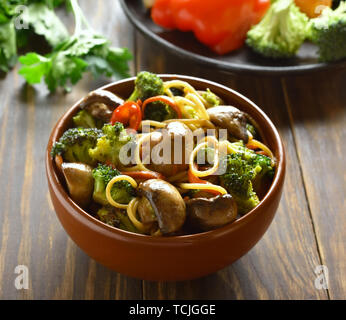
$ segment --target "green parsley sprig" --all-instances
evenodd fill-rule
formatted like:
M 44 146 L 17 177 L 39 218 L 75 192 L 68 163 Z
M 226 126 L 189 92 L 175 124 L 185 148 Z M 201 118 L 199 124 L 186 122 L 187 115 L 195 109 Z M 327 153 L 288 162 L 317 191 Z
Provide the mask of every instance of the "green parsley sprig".
M 82 77 L 84 72 L 90 71 L 96 77 L 103 75 L 108 76 L 127 77 L 129 72 L 128 61 L 133 57 L 127 48 L 118 48 L 112 47 L 108 39 L 94 31 L 90 26 L 76 0 L 67 1 L 75 19 L 75 30 L 71 37 L 63 24 L 55 13 L 54 8 L 67 0 L 0 0 L 0 69 L 6 72 L 17 62 L 17 48 L 18 40 L 15 22 L 18 17 L 16 10 L 17 5 L 25 5 L 26 9 L 20 17 L 36 34 L 43 36 L 52 48 L 51 52 L 45 55 L 34 52 L 30 52 L 18 58 L 22 66 L 19 71 L 29 84 L 37 84 L 44 80 L 50 92 L 54 92 L 59 86 L 69 91 L 71 85 L 76 84 Z

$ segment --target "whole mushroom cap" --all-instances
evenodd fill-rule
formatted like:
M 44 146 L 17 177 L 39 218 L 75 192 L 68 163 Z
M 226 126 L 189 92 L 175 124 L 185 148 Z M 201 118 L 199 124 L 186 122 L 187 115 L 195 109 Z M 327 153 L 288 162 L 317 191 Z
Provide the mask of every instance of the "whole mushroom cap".
M 241 111 L 235 107 L 231 106 L 218 106 L 207 109 L 207 113 L 209 114 L 211 122 L 220 127 L 226 129 L 232 136 L 236 138 L 244 141 L 244 143 L 247 143 L 249 138 L 248 136 L 246 124 L 247 124 L 247 119 L 246 114 Z
M 235 220 L 237 215 L 237 206 L 235 201 L 230 194 L 225 194 L 225 195 L 213 197 L 214 198 L 195 198 L 188 200 L 186 204 L 187 208 L 187 216 L 188 220 L 191 225 L 199 230 L 205 231 L 215 229 L 223 226 Z
M 92 168 L 88 165 L 81 163 L 68 163 L 64 162 L 61 166 L 62 171 L 67 185 L 70 196 L 78 205 L 84 208 L 89 204 L 92 199 L 92 195 L 94 186 L 94 180 L 92 174 Z
M 185 203 L 177 189 L 169 183 L 160 179 L 150 179 L 139 184 L 138 191 L 139 196 L 147 198 L 151 205 L 157 218 L 159 228 L 163 234 L 170 234 L 180 230 L 185 221 L 186 215 L 186 208 Z
M 112 92 L 105 90 L 99 89 L 89 93 L 80 103 L 80 108 L 87 110 L 92 116 L 103 121 L 108 122 L 110 121 L 113 112 L 115 108 L 124 103 L 124 100 L 119 97 Z

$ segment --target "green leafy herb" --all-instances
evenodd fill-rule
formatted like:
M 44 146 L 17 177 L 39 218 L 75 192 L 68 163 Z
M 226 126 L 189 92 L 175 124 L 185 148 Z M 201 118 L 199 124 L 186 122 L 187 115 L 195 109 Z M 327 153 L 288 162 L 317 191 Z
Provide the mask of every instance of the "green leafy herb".
M 29 53 L 19 59 L 23 66 L 19 72 L 30 84 L 39 83 L 43 77 L 49 89 L 53 93 L 59 86 L 69 90 L 69 84 L 74 84 L 80 80 L 84 72 L 88 70 L 92 72 L 95 77 L 99 76 L 103 74 L 107 76 L 118 76 L 123 77 L 128 76 L 128 62 L 132 57 L 127 48 L 112 48 L 108 39 L 97 33 L 90 27 L 80 8 L 76 0 L 71 0 L 72 11 L 75 17 L 76 25 L 74 34 L 70 37 L 56 46 L 52 53 L 42 56 L 36 53 Z
M 128 76 L 128 61 L 133 57 L 127 48 L 114 48 L 108 39 L 97 33 L 90 27 L 79 6 L 77 0 L 0 0 L 0 70 L 7 72 L 14 66 L 17 60 L 17 47 L 24 48 L 29 44 L 29 35 L 33 33 L 43 37 L 52 48 L 50 53 L 43 55 L 36 52 L 30 52 L 19 58 L 22 66 L 19 72 L 29 84 L 37 84 L 44 80 L 49 90 L 53 93 L 59 86 L 69 91 L 71 86 L 79 81 L 82 77 L 84 72 L 89 71 L 96 77 L 100 75 L 122 77 Z M 75 31 L 71 37 L 64 25 L 55 13 L 54 8 L 65 3 L 75 17 Z M 30 29 L 29 33 L 26 29 L 16 28 L 18 21 L 22 25 L 27 25 Z M 25 6 L 23 10 L 18 10 L 19 6 Z
M 55 13 L 53 9 L 48 6 L 44 3 L 34 3 L 29 5 L 22 15 L 23 22 L 33 28 L 35 33 L 39 35 L 44 36 L 48 43 L 53 47 L 57 45 L 69 37 L 69 35 L 64 25 Z

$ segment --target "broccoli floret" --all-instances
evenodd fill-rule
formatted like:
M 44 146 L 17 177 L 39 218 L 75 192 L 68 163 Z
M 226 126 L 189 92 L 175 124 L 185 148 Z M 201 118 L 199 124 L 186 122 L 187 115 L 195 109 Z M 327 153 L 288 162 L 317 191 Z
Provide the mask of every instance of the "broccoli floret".
M 210 106 L 211 107 L 217 106 L 220 105 L 220 100 L 213 92 L 212 93 L 208 87 L 206 91 L 202 93 L 202 96 Z
M 272 160 L 268 157 L 263 155 L 257 154 L 256 155 L 253 160 L 253 164 L 259 167 L 261 167 L 261 170 L 257 173 L 256 177 L 252 180 L 253 189 L 256 193 L 260 192 L 262 188 L 262 185 L 266 184 L 266 182 L 270 182 L 273 178 L 275 173 L 275 169 L 272 165 Z
M 89 149 L 94 147 L 99 139 L 102 135 L 102 131 L 95 128 L 70 128 L 62 135 L 58 142 L 55 142 L 52 148 L 51 152 L 51 156 L 54 157 L 57 155 L 61 155 L 65 161 L 70 162 L 80 162 L 91 165 L 95 164 L 94 159 L 90 157 L 89 153 Z
M 227 163 L 227 170 L 225 174 L 221 176 L 221 180 L 222 184 L 226 187 L 227 191 L 234 197 L 236 201 L 238 206 L 238 210 L 240 214 L 244 214 L 259 203 L 259 200 L 256 194 L 253 190 L 252 181 L 256 175 L 254 168 L 249 164 L 247 160 L 243 159 L 242 155 L 238 153 L 234 153 L 229 155 L 228 155 L 226 159 Z
M 226 174 L 221 175 L 220 179 L 222 184 L 235 199 L 238 206 L 238 212 L 241 214 L 245 214 L 259 203 L 259 199 L 255 191 L 257 186 L 262 183 L 262 180 L 267 178 L 272 179 L 274 173 L 274 169 L 271 164 L 271 159 L 265 156 L 257 154 L 251 150 L 245 147 L 239 148 L 238 152 L 227 155 L 224 159 L 224 164 L 226 167 Z
M 132 136 L 129 135 L 124 128 L 123 124 L 117 121 L 114 125 L 110 124 L 105 124 L 102 128 L 103 136 L 97 139 L 97 142 L 95 147 L 89 150 L 89 156 L 96 161 L 103 163 L 109 163 L 117 167 L 121 162 L 119 154 L 122 147 L 129 143 L 133 142 Z
M 255 177 L 256 179 L 260 178 L 265 177 L 272 179 L 274 177 L 275 171 L 274 167 L 273 166 L 272 161 L 269 157 L 259 154 L 255 153 L 253 150 L 246 148 L 242 142 L 240 143 L 233 143 L 233 145 L 237 145 L 238 147 L 237 153 L 241 154 L 243 158 L 244 159 L 253 167 L 256 173 Z
M 98 166 L 94 169 L 92 173 L 94 180 L 94 186 L 93 197 L 94 201 L 103 205 L 109 204 L 106 195 L 106 188 L 108 183 L 116 176 L 121 174 L 118 170 L 106 165 L 102 164 L 98 164 Z M 128 204 L 134 195 L 135 197 L 135 191 L 129 182 L 122 180 L 114 184 L 111 190 L 111 195 L 114 201 L 124 204 Z
M 165 94 L 164 93 L 164 88 L 162 79 L 156 75 L 146 71 L 138 73 L 137 77 L 135 81 L 135 87 L 134 91 L 131 95 L 128 100 L 132 101 L 136 101 L 139 99 L 143 101 L 151 97 Z M 147 105 L 145 111 L 144 118 L 156 121 L 162 121 L 175 118 L 177 116 L 174 110 L 164 103 L 157 101 L 151 103 Z
M 308 23 L 308 17 L 295 5 L 294 0 L 278 0 L 273 3 L 259 24 L 252 27 L 247 34 L 247 38 L 246 43 L 256 52 L 264 56 L 272 58 L 288 58 L 292 57 L 296 54 L 304 40 L 306 39 Z
M 98 210 L 97 214 L 100 220 L 105 223 L 114 227 L 115 227 L 128 231 L 136 233 L 139 233 L 126 214 L 117 209 L 110 206 L 104 206 Z
M 97 119 L 94 118 L 90 113 L 83 109 L 78 112 L 76 116 L 73 117 L 73 121 L 75 126 L 77 127 L 90 128 L 102 128 L 103 123 L 102 122 L 101 120 Z
M 138 73 L 135 82 L 135 88 L 128 100 L 132 101 L 136 101 L 139 99 L 143 101 L 151 97 L 165 94 L 164 93 L 164 88 L 162 79 L 156 75 L 152 73 L 145 71 L 141 71 L 143 72 Z
M 161 122 L 167 120 L 177 118 L 177 114 L 176 113 L 172 108 L 165 104 L 159 101 L 155 101 L 147 105 L 144 112 L 144 119 L 148 119 Z
M 346 58 L 346 1 L 342 1 L 336 10 L 333 10 L 329 8 L 324 9 L 320 16 L 310 21 L 309 27 L 309 39 L 318 46 L 318 52 L 320 61 L 324 62 L 335 61 Z
M 194 107 L 193 106 L 185 105 L 183 113 L 182 112 L 183 117 L 185 117 L 193 119 L 199 119 L 199 117 L 198 113 Z

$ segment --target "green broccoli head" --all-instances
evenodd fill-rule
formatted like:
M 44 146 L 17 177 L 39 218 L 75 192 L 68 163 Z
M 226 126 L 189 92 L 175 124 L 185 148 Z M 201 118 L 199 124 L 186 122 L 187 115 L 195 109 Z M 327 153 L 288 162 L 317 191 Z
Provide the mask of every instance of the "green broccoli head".
M 220 98 L 218 98 L 208 87 L 207 90 L 201 94 L 202 96 L 206 101 L 209 105 L 211 107 L 217 106 L 220 105 Z
M 110 166 L 102 164 L 98 164 L 98 166 L 92 172 L 94 180 L 94 188 L 93 197 L 94 201 L 100 204 L 105 205 L 109 204 L 106 195 L 106 188 L 108 183 L 116 176 L 121 174 L 118 170 L 113 168 Z M 111 190 L 111 195 L 114 201 L 124 204 L 128 204 L 134 195 L 135 197 L 135 191 L 129 182 L 121 180 L 114 184 Z
M 90 128 L 102 128 L 103 123 L 102 122 L 101 120 L 97 119 L 94 118 L 90 113 L 83 109 L 84 110 L 80 110 L 73 118 L 74 125 L 77 127 Z
M 65 161 L 70 162 L 80 162 L 91 165 L 95 164 L 95 160 L 89 156 L 89 149 L 94 147 L 99 139 L 102 135 L 102 131 L 95 128 L 70 128 L 62 135 L 58 142 L 55 142 L 52 148 L 51 152 L 51 156 L 54 157 L 57 155 L 61 155 Z
M 144 112 L 144 119 L 147 119 L 161 122 L 167 120 L 177 118 L 177 114 L 176 113 L 173 109 L 166 104 L 159 101 L 155 101 L 147 105 Z
M 222 177 L 223 183 L 227 188 L 227 189 L 233 191 L 230 193 L 245 197 L 249 197 L 252 192 L 252 186 L 251 182 L 256 175 L 254 168 L 248 160 L 244 159 L 243 155 L 239 153 L 233 153 L 226 156 L 227 165 L 227 171 Z
M 259 199 L 255 191 L 257 186 L 261 184 L 264 179 L 272 179 L 274 173 L 274 169 L 271 163 L 271 159 L 265 156 L 257 154 L 251 150 L 245 147 L 239 147 L 238 152 L 227 155 L 224 159 L 224 164 L 226 168 L 226 171 L 220 178 L 222 184 L 235 199 L 237 203 L 239 214 L 245 214 L 259 203 Z
M 89 150 L 89 154 L 91 158 L 98 162 L 104 163 L 108 163 L 118 167 L 123 161 L 120 160 L 120 152 L 123 147 L 127 144 L 133 142 L 133 137 L 128 134 L 124 128 L 123 124 L 117 121 L 114 125 L 110 124 L 105 124 L 102 129 L 103 136 L 97 139 L 97 142 L 95 147 Z
M 262 171 L 258 172 L 257 176 L 267 176 L 272 179 L 274 177 L 275 171 L 275 170 L 272 164 L 272 160 L 268 157 L 260 154 L 253 153 L 252 159 L 253 157 L 252 164 L 254 165 L 261 168 L 261 170 Z
M 309 18 L 305 14 L 301 12 L 299 8 L 295 5 L 294 0 L 278 0 L 273 3 L 259 24 L 252 27 L 247 34 L 246 44 L 256 52 L 266 57 L 275 58 L 288 58 L 292 57 L 296 54 L 306 37 Z
M 151 97 L 164 94 L 164 88 L 162 79 L 156 75 L 152 73 L 145 71 L 141 71 L 143 72 L 138 73 L 135 82 L 135 88 L 128 100 L 132 101 L 136 101 L 139 99 L 143 101 Z
M 256 177 L 252 180 L 253 190 L 257 193 L 255 194 L 259 194 L 263 192 L 263 187 L 268 185 L 273 179 L 275 173 L 275 169 L 272 165 L 272 160 L 268 157 L 263 155 L 257 154 L 254 158 L 252 163 L 258 168 L 262 168 L 261 169 L 257 171 Z
M 128 231 L 136 233 L 138 233 L 138 231 L 132 223 L 126 214 L 122 212 L 122 211 L 110 206 L 104 206 L 98 210 L 97 215 L 101 221 L 109 225 Z
M 319 59 L 323 62 L 335 61 L 346 58 L 346 1 L 342 1 L 336 10 L 333 10 L 329 8 L 324 9 L 320 16 L 310 21 L 309 28 L 309 39 L 318 46 Z

